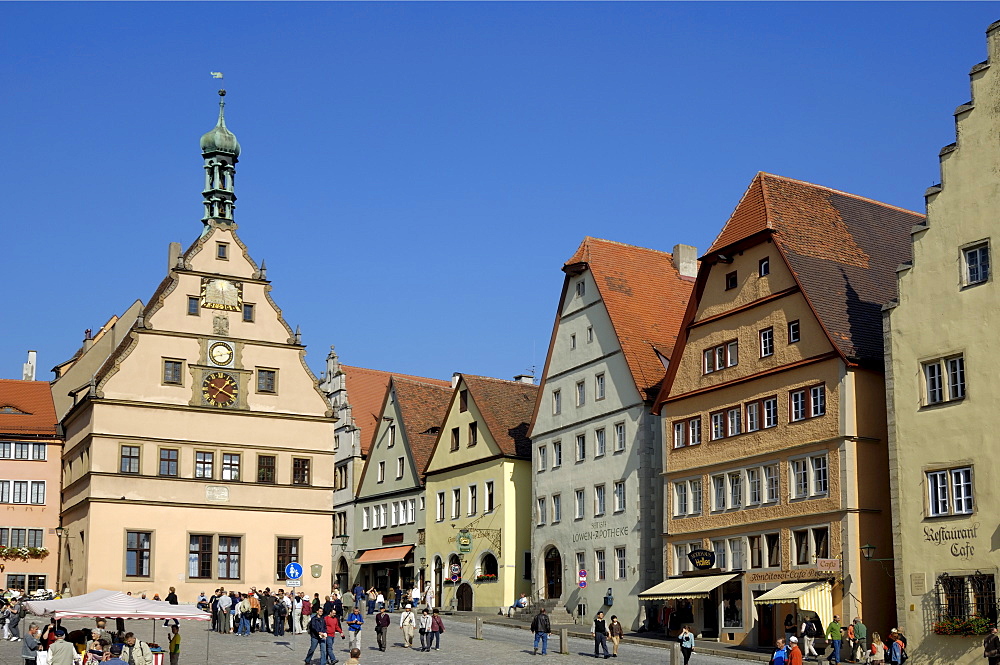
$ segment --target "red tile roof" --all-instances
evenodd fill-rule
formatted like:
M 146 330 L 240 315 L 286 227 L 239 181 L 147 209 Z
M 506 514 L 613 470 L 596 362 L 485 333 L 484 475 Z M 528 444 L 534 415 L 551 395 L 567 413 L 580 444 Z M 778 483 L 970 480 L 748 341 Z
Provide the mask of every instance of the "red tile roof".
M 392 377 L 401 377 L 450 388 L 450 381 L 432 379 L 378 370 L 341 365 L 341 369 L 346 375 L 347 397 L 355 424 L 361 431 L 360 437 L 362 454 L 367 455 L 376 436 L 378 423 L 386 392 Z
M 881 363 L 883 358 L 882 306 L 896 297 L 896 267 L 912 259 L 911 232 L 913 226 L 925 222 L 922 214 L 825 187 L 759 172 L 703 260 L 712 260 L 714 254 L 759 232 L 770 230 L 774 241 L 834 345 L 845 359 Z
M 445 417 L 453 391 L 449 383 L 447 387 L 434 383 L 414 380 L 400 376 L 393 376 L 392 381 L 401 420 L 401 429 L 409 446 L 418 474 L 424 473 Z
M 472 375 L 461 375 L 471 398 L 480 412 L 492 436 L 505 455 L 531 458 L 531 443 L 528 437 L 529 427 L 538 391 L 538 386 L 519 382 Z
M 57 419 L 49 382 L 0 379 L 0 436 L 9 435 L 30 435 L 56 437 Z
M 564 269 L 585 265 L 591 272 L 609 315 L 637 389 L 644 395 L 654 396 L 666 372 L 656 350 L 668 358 L 672 352 L 694 283 L 694 279 L 682 277 L 673 266 L 672 254 L 587 236 L 575 253 L 566 263 Z

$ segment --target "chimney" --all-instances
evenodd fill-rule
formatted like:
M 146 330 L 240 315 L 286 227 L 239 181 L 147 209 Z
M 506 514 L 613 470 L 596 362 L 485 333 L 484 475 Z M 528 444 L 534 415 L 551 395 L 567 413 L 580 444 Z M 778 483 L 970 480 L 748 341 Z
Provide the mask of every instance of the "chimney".
M 529 385 L 534 385 L 534 376 L 529 374 L 520 374 L 515 376 L 513 380 L 517 382 Z
M 453 389 L 458 386 L 459 381 L 460 373 L 455 372 L 457 373 L 453 373 L 451 380 L 451 386 Z
M 178 267 L 178 260 L 181 254 L 181 245 L 177 242 L 172 242 L 169 244 L 168 255 L 168 272 L 173 270 Z
M 672 258 L 672 263 L 675 268 L 682 277 L 691 277 L 693 278 L 697 276 L 697 247 L 682 244 L 678 244 L 673 247 Z
M 23 380 L 30 381 L 34 381 L 36 377 L 36 350 L 28 350 L 27 361 L 23 366 Z

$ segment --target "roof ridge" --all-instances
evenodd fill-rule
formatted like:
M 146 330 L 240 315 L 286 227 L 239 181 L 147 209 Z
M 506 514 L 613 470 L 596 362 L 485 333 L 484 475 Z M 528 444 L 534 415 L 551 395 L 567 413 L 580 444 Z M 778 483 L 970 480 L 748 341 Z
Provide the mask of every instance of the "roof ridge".
M 345 370 L 351 369 L 387 375 L 391 377 L 396 377 L 403 378 L 425 382 L 438 382 L 449 383 L 448 379 L 436 379 L 432 377 L 425 377 L 397 372 L 390 370 L 384 370 L 350 365 L 341 364 L 340 367 Z
M 656 249 L 608 239 L 604 238 L 599 238 L 588 236 L 584 240 L 590 240 L 619 246 L 628 248 L 654 252 L 668 256 L 672 256 L 672 253 Z
M 533 387 L 537 388 L 538 386 L 533 383 L 529 384 L 518 381 L 511 380 L 479 375 L 475 375 L 462 373 L 462 377 L 466 379 L 471 378 L 476 379 L 480 379 L 513 385 L 520 385 L 528 387 Z
M 802 180 L 761 171 L 757 175 L 807 186 L 815 189 L 824 190 L 859 200 L 875 204 L 881 207 L 919 216 L 924 218 L 925 214 L 890 204 L 867 197 L 826 186 L 817 184 Z M 768 204 L 765 196 L 765 206 Z M 768 215 L 768 224 L 770 224 L 770 218 Z

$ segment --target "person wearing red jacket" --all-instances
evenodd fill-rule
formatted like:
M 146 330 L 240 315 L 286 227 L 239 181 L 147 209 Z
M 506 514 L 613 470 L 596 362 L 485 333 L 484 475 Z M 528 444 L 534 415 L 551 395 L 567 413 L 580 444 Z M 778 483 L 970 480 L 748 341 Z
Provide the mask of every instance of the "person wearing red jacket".
M 332 665 L 338 662 L 334 649 L 335 645 L 336 633 L 340 633 L 342 639 L 346 637 L 340 625 L 339 620 L 335 615 L 328 615 L 323 617 L 326 624 L 326 636 L 327 656 L 329 665 Z
M 803 656 L 798 644 L 798 638 L 794 635 L 789 638 L 789 647 L 786 661 L 787 665 L 803 665 Z

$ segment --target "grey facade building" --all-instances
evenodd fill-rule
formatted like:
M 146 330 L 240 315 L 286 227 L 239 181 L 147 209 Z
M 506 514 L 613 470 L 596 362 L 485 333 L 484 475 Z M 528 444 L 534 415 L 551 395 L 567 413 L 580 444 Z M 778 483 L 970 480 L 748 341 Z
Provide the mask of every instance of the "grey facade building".
M 616 615 L 627 629 L 638 629 L 647 618 L 636 594 L 662 580 L 662 436 L 659 418 L 650 413 L 692 289 L 696 269 L 695 248 L 679 244 L 671 254 L 588 237 L 562 269 L 566 273 L 530 434 L 532 440 L 534 527 L 532 531 L 533 586 L 537 599 L 555 601 L 555 612 L 566 611 L 586 621 L 598 611 Z

